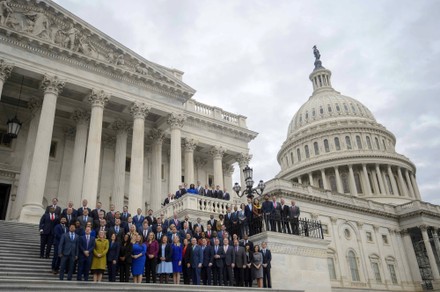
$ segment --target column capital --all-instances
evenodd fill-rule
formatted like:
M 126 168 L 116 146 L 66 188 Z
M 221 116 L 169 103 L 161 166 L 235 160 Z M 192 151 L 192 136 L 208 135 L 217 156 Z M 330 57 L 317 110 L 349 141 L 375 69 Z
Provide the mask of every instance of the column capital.
M 14 64 L 6 62 L 4 59 L 0 59 L 0 80 L 4 81 L 8 78 L 9 78 L 14 66 Z
M 199 157 L 198 157 L 196 158 L 195 159 L 195 163 L 198 168 L 202 168 L 203 167 L 207 164 L 207 160 Z
M 243 167 L 247 165 L 248 165 L 253 156 L 252 154 L 246 153 L 241 153 L 236 157 L 238 164 L 241 166 L 239 167 Z
M 337 217 L 332 216 L 331 215 L 330 220 L 332 224 L 336 224 L 336 223 L 338 219 Z
M 210 153 L 213 157 L 215 159 L 222 159 L 224 154 L 227 151 L 221 146 L 215 146 L 210 149 Z
M 234 166 L 231 164 L 223 163 L 223 172 L 229 175 L 232 175 L 234 171 Z
M 130 113 L 133 117 L 135 119 L 145 119 L 146 117 L 149 113 L 151 108 L 149 107 L 144 103 L 135 102 L 131 105 L 130 109 Z
M 90 113 L 87 111 L 80 109 L 76 109 L 72 114 L 71 118 L 78 124 L 76 125 L 81 125 L 88 124 L 88 123 L 90 119 Z
M 194 139 L 190 138 L 184 138 L 182 146 L 183 146 L 186 152 L 193 152 L 196 148 L 199 142 Z
M 373 226 L 374 231 L 377 232 L 379 231 L 380 226 L 375 224 Z
M 402 229 L 401 228 L 400 233 L 402 237 L 408 235 L 409 235 L 409 233 L 408 229 Z
M 357 221 L 356 223 L 359 230 L 361 230 L 363 227 L 364 223 L 360 221 Z
M 170 125 L 172 129 L 175 128 L 181 128 L 183 127 L 187 117 L 185 115 L 181 114 L 171 113 L 168 117 L 167 123 Z
M 59 95 L 62 91 L 65 85 L 65 81 L 58 78 L 60 77 L 56 76 L 52 76 L 47 74 L 45 74 L 41 83 L 40 87 L 44 92 L 45 93 L 51 93 L 57 95 Z
M 109 101 L 109 94 L 105 92 L 102 90 L 92 89 L 91 93 L 89 94 L 87 98 L 90 103 L 91 103 L 92 107 L 99 107 L 104 108 L 105 106 Z
M 114 131 L 116 131 L 117 134 L 126 133 L 128 132 L 131 127 L 131 126 L 127 121 L 120 119 L 116 119 L 112 124 L 111 126 Z
M 31 97 L 27 105 L 30 111 L 33 116 L 39 109 L 41 109 L 42 104 L 43 100 L 41 98 L 37 97 Z
M 425 224 L 420 225 L 419 227 L 422 232 L 426 232 L 428 228 L 429 227 Z
M 153 140 L 153 143 L 162 144 L 162 143 L 164 139 L 164 134 L 162 130 L 156 128 L 152 128 L 149 133 L 148 136 L 149 139 Z

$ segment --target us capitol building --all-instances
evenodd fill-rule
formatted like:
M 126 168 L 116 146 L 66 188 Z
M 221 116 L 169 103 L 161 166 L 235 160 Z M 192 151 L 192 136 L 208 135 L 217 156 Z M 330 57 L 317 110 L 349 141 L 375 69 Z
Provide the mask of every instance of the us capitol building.
M 229 202 L 197 196 L 187 196 L 162 208 L 161 203 L 168 192 L 174 192 L 182 182 L 219 185 L 231 191 L 235 162 L 241 170 L 252 160 L 248 145 L 258 134 L 246 127 L 246 117 L 196 101 L 193 97 L 196 91 L 182 81 L 183 71 L 157 64 L 145 59 L 51 1 L 0 1 L 0 202 L 0 219 L 24 222 L 38 222 L 45 206 L 56 196 L 63 207 L 72 200 L 77 208 L 83 198 L 87 198 L 91 208 L 100 200 L 106 210 L 111 202 L 118 210 L 126 203 L 133 214 L 137 207 L 154 209 L 170 218 L 173 213 L 206 219 L 212 214 L 224 213 L 227 207 L 243 200 L 235 195 Z M 309 78 L 313 86 L 313 94 L 294 116 L 289 126 L 287 136 L 277 156 L 281 170 L 275 178 L 267 182 L 265 192 L 296 201 L 301 210 L 301 217 L 321 221 L 325 239 L 320 239 L 270 232 L 254 235 L 252 239 L 256 242 L 267 241 L 273 253 L 273 288 L 294 288 L 310 291 L 419 291 L 440 287 L 440 245 L 438 235 L 440 224 L 440 207 L 423 201 L 417 185 L 415 165 L 407 158 L 395 152 L 396 137 L 377 121 L 369 110 L 358 101 L 334 90 L 331 83 L 331 71 L 323 67 L 319 51 L 314 47 L 314 69 Z M 15 139 L 10 140 L 10 126 L 22 124 Z M 245 185 L 243 174 L 240 170 L 241 186 Z

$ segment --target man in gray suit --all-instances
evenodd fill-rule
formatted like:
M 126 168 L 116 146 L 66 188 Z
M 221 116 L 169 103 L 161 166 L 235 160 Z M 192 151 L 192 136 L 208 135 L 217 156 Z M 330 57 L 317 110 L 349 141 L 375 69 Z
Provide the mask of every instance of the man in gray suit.
M 244 247 L 240 246 L 239 247 L 239 243 L 238 239 L 234 239 L 234 245 L 233 249 L 235 256 L 234 276 L 235 280 L 235 286 L 241 287 L 244 286 L 244 267 L 247 263 L 247 259 Z
M 291 229 L 293 234 L 298 235 L 299 233 L 299 223 L 300 209 L 296 204 L 294 200 L 291 201 L 290 211 L 289 218 L 290 216 Z
M 224 237 L 223 242 L 224 243 L 223 247 L 225 255 L 224 260 L 224 269 L 223 273 L 224 277 L 224 286 L 233 286 L 233 277 L 232 270 L 234 269 L 235 263 L 235 255 L 233 247 L 229 245 L 229 239 Z
M 61 259 L 61 264 L 59 277 L 60 281 L 64 279 L 64 273 L 67 265 L 68 277 L 67 275 L 67 280 L 71 281 L 74 268 L 74 261 L 78 258 L 79 244 L 79 236 L 75 232 L 76 228 L 74 223 L 71 223 L 69 227 L 69 232 L 63 234 L 61 238 L 58 250 L 60 259 Z
M 93 219 L 90 215 L 88 209 L 84 209 L 83 211 L 83 215 L 78 217 L 77 220 L 79 221 L 82 228 L 85 229 L 87 222 L 91 222 L 93 225 Z

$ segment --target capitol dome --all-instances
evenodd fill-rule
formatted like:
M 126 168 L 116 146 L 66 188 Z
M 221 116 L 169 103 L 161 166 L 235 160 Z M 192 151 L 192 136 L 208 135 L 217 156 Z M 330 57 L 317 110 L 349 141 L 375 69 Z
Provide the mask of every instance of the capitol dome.
M 420 194 L 415 181 L 415 166 L 409 159 L 395 151 L 396 140 L 394 135 L 378 122 L 368 108 L 356 99 L 341 94 L 331 86 L 331 71 L 322 66 L 319 51 L 315 49 L 315 67 L 309 78 L 313 86 L 313 93 L 292 118 L 288 128 L 287 138 L 280 149 L 277 157 L 281 170 L 277 177 L 324 190 L 356 196 L 360 196 L 384 203 L 399 204 L 414 200 L 420 199 Z

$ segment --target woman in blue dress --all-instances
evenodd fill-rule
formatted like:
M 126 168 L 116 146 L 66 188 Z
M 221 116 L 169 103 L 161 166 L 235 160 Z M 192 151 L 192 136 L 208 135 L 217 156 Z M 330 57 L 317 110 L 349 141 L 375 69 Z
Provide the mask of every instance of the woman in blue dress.
M 167 284 L 169 275 L 173 273 L 172 258 L 172 248 L 170 244 L 168 244 L 168 238 L 165 234 L 162 238 L 159 248 L 158 257 L 158 261 L 159 263 L 157 267 L 157 272 L 160 276 L 160 283 L 164 283 Z
M 132 243 L 133 241 L 132 256 L 132 272 L 134 283 L 141 283 L 145 265 L 147 248 L 145 244 L 143 244 L 141 235 L 137 234 L 136 236 L 133 236 Z
M 180 274 L 182 271 L 182 245 L 181 245 L 179 236 L 174 236 L 174 241 L 172 245 L 172 258 L 173 276 L 173 280 L 174 284 L 180 284 Z

